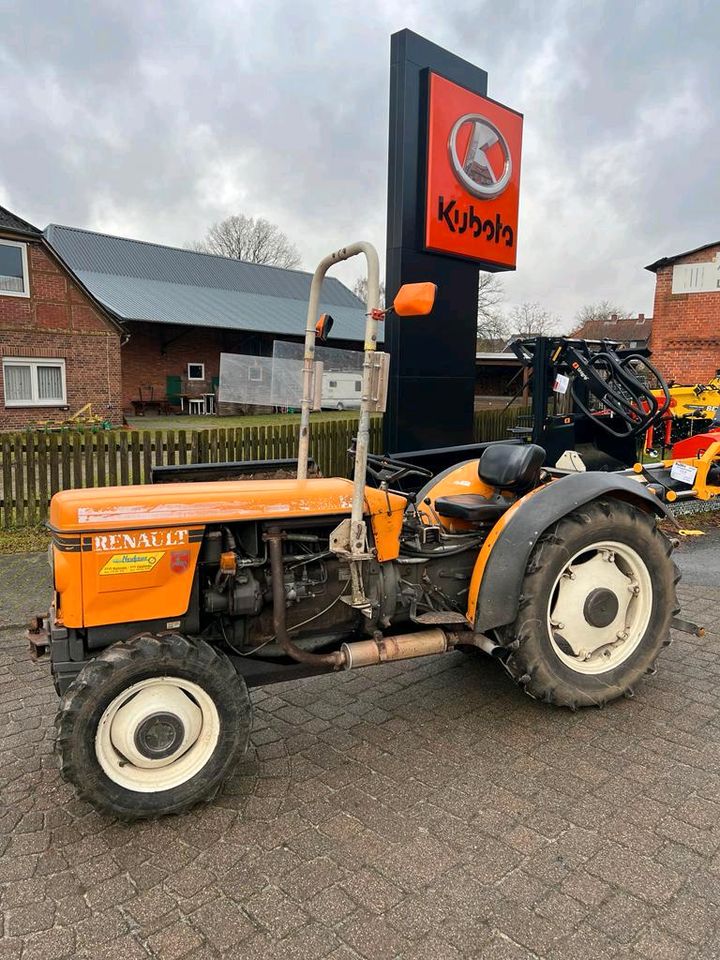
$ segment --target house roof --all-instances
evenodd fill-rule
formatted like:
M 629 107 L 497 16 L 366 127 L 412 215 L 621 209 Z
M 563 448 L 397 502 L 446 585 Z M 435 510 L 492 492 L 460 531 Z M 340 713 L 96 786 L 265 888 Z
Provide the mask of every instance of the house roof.
M 673 264 L 687 256 L 709 249 L 720 246 L 720 240 L 718 240 L 669 257 L 661 258 L 645 267 L 646 270 L 655 273 L 660 269 L 666 266 Z
M 42 233 L 38 228 L 14 214 L 6 208 L 0 206 L 0 231 L 17 235 L 24 237 L 35 237 L 38 239 L 42 239 Z
M 52 224 L 44 230 L 47 240 L 98 299 L 124 320 L 232 329 L 286 335 L 301 335 L 305 328 L 311 273 L 245 262 L 229 258 Z M 333 336 L 339 339 L 364 340 L 365 305 L 335 277 L 324 279 L 320 308 L 332 314 L 335 321 Z
M 580 327 L 569 335 L 574 338 L 593 340 L 608 339 L 623 342 L 641 341 L 649 339 L 652 327 L 652 318 L 647 318 L 640 314 L 638 317 L 618 318 L 607 320 L 596 319 L 587 321 Z

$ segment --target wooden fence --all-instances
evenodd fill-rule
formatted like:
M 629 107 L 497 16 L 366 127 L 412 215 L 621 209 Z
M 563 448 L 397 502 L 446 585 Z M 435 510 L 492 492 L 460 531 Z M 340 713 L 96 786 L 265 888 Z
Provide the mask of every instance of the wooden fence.
M 55 493 L 65 489 L 148 483 L 153 466 L 296 457 L 299 424 L 280 424 L 199 430 L 68 432 L 49 434 L 34 431 L 0 434 L 0 516 L 4 528 L 34 525 L 46 519 L 50 500 Z M 324 476 L 347 476 L 351 467 L 347 451 L 357 430 L 357 417 L 314 423 L 311 429 L 311 453 Z M 525 410 L 511 409 L 510 411 L 486 410 L 475 414 L 475 440 L 490 440 L 507 438 L 509 428 Z M 371 450 L 378 453 L 382 447 L 382 418 L 374 417 L 371 423 Z

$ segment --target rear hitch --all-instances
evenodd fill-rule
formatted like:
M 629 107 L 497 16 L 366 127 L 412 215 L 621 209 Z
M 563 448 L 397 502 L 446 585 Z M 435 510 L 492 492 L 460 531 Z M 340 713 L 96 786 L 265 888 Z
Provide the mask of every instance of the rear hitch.
M 26 638 L 29 644 L 31 661 L 35 662 L 48 655 L 50 642 L 46 616 L 40 615 L 36 615 L 31 618 L 28 630 L 26 632 Z

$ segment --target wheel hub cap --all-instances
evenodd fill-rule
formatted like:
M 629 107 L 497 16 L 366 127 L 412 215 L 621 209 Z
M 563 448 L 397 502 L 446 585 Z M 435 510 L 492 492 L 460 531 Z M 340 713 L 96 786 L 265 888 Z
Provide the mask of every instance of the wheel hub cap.
M 150 716 L 140 723 L 136 729 L 134 739 L 137 750 L 145 757 L 149 759 L 162 759 L 175 753 L 179 745 L 183 741 L 185 732 L 182 721 L 178 716 L 168 713 L 158 713 Z
M 613 591 L 605 588 L 596 588 L 589 593 L 585 601 L 583 612 L 585 619 L 590 626 L 601 628 L 607 627 L 616 619 L 619 609 L 619 599 Z

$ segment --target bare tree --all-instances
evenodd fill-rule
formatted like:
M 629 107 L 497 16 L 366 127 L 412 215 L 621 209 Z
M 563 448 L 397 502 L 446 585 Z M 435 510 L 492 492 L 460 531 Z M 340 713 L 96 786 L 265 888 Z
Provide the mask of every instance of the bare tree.
M 626 317 L 628 311 L 609 300 L 601 300 L 596 303 L 587 303 L 575 313 L 576 331 L 588 324 L 584 332 L 585 336 L 591 339 L 608 334 L 607 330 L 603 330 L 603 324 L 609 323 L 613 318 Z
M 504 287 L 501 279 L 497 274 L 480 272 L 479 276 L 478 287 L 477 339 L 486 344 L 506 338 L 508 333 L 507 322 L 499 305 L 504 300 Z
M 240 214 L 231 216 L 212 225 L 203 240 L 194 244 L 190 247 L 199 252 L 210 253 L 248 262 L 271 265 L 286 268 L 293 268 L 299 266 L 301 259 L 298 249 L 276 225 L 263 218 L 254 218 Z
M 368 286 L 367 277 L 358 277 L 355 282 L 352 289 L 354 294 L 365 304 L 367 301 L 367 288 Z M 381 281 L 379 286 L 380 300 L 380 305 L 381 307 L 385 305 L 385 284 Z
M 508 318 L 508 323 L 514 336 L 525 337 L 554 335 L 559 332 L 560 322 L 558 318 L 542 308 L 538 302 L 524 302 L 518 306 L 514 307 Z

